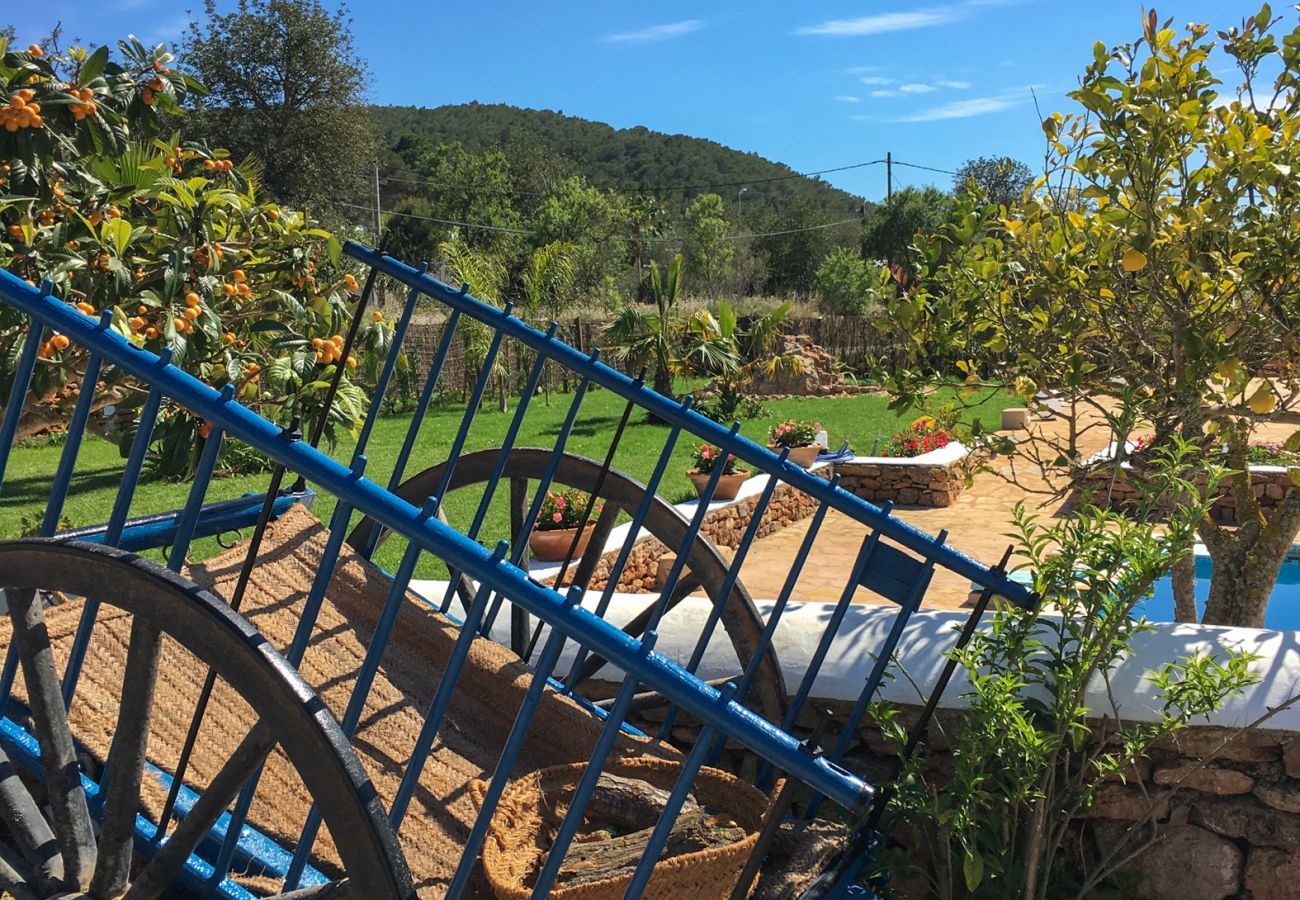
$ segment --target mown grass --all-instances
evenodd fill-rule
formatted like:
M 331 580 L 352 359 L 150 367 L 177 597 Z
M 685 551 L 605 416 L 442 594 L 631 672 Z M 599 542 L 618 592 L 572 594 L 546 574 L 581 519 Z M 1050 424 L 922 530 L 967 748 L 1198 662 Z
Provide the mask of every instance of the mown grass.
M 771 424 L 793 417 L 818 420 L 827 428 L 833 448 L 846 438 L 859 453 L 869 453 L 874 440 L 892 434 L 904 421 L 890 411 L 884 398 L 866 395 L 846 398 L 796 398 L 768 401 L 766 416 L 744 422 L 740 432 L 762 443 Z M 0 539 L 14 538 L 39 521 L 49 501 L 49 486 L 62 449 L 60 442 L 36 440 L 14 447 L 0 497 Z M 62 514 L 74 528 L 106 522 L 119 484 L 122 460 L 115 443 L 88 435 L 79 454 L 73 486 Z M 606 390 L 589 391 L 567 445 L 570 451 L 601 460 L 606 454 L 625 402 Z M 633 416 L 614 457 L 614 466 L 643 481 L 648 480 L 670 430 L 648 422 L 638 410 Z M 408 476 L 445 459 L 464 414 L 464 405 L 450 403 L 433 407 L 422 426 Z M 556 393 L 548 399 L 537 396 L 529 406 L 516 446 L 553 448 L 572 396 Z M 380 417 L 367 450 L 369 478 L 385 485 L 410 423 L 409 414 Z M 189 485 L 154 479 L 141 482 L 131 505 L 133 516 L 181 507 Z M 515 409 L 504 415 L 486 406 L 475 416 L 466 445 L 466 452 L 500 446 Z M 686 435 L 677 445 L 660 493 L 675 503 L 694 495 L 685 473 L 690 465 L 691 442 Z M 262 474 L 216 478 L 207 492 L 209 502 L 265 491 L 269 475 Z M 449 522 L 463 530 L 467 528 L 481 497 L 481 489 L 466 489 L 444 498 L 443 508 Z M 488 547 L 508 535 L 507 488 L 498 490 L 479 538 Z M 967 419 L 979 417 L 991 425 L 1014 398 L 993 394 L 967 412 Z M 402 548 L 392 541 L 380 549 L 375 560 L 390 570 L 395 567 Z M 441 562 L 425 557 L 416 573 L 419 578 L 446 576 Z M 203 559 L 220 551 L 214 538 L 197 543 L 191 556 Z M 333 498 L 323 494 L 315 502 L 315 514 L 326 520 L 334 507 Z M 350 458 L 354 445 L 348 439 L 329 449 L 332 456 L 345 462 Z

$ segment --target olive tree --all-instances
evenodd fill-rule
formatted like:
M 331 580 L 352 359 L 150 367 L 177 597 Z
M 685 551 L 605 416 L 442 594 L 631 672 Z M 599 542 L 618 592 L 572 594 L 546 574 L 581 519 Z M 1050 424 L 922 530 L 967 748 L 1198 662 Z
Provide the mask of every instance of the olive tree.
M 1083 111 L 1045 119 L 1046 172 L 1024 204 L 1007 212 L 966 199 L 949 227 L 917 249 L 924 260 L 918 283 L 889 310 L 893 327 L 912 350 L 910 365 L 889 376 L 900 403 L 919 396 L 924 380 L 959 374 L 969 382 L 1008 385 L 1028 400 L 1043 389 L 1059 392 L 1085 413 L 1079 420 L 1111 430 L 1111 465 L 1125 461 L 1134 428 L 1149 429 L 1153 451 L 1179 437 L 1199 448 L 1189 464 L 1199 469 L 1223 461 L 1242 474 L 1252 432 L 1294 409 L 1300 394 L 1300 152 L 1295 138 L 1300 125 L 1300 26 L 1288 30 L 1266 5 L 1254 16 L 1211 39 L 1206 25 L 1190 25 L 1182 35 L 1150 14 L 1137 41 L 1108 49 L 1099 42 L 1073 97 Z M 1290 486 L 1275 509 L 1263 509 L 1245 476 L 1232 480 L 1239 525 L 1233 530 L 1204 515 L 1196 530 L 1212 556 L 1213 574 L 1204 622 L 1259 626 L 1285 553 L 1300 529 L 1300 488 Z M 1041 433 L 1031 454 L 1043 469 L 1078 476 L 1084 467 L 1077 428 L 1057 439 Z M 1236 62 L 1242 78 L 1235 90 L 1222 88 L 1209 59 L 1217 50 Z M 1195 615 L 1186 565 L 1174 578 L 1181 620 Z M 1143 455 L 1136 454 L 1124 476 L 1142 483 Z M 958 373 L 937 370 L 934 359 L 955 359 Z

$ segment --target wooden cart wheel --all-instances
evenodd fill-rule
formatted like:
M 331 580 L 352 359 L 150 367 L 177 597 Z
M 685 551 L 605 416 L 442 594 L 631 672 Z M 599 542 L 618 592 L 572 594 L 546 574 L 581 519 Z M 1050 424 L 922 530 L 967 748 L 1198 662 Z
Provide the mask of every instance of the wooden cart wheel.
M 333 716 L 293 668 L 251 624 L 214 595 L 160 565 L 124 551 L 78 542 L 31 539 L 0 543 L 0 583 L 7 601 L 39 753 L 40 771 L 31 773 L 43 781 L 51 816 L 47 821 L 6 754 L 0 751 L 0 818 L 6 833 L 0 843 L 0 893 L 21 898 L 83 897 L 140 900 L 165 893 L 191 852 L 225 810 L 247 777 L 278 743 L 317 804 L 332 834 L 348 836 L 336 843 L 347 878 L 330 884 L 329 891 L 379 898 L 414 897 L 409 871 L 379 798 Z M 133 850 L 152 710 L 169 696 L 155 691 L 163 634 L 209 666 L 252 708 L 260 720 L 153 858 L 133 868 Z M 57 592 L 69 598 L 88 597 L 131 614 L 131 630 L 110 759 L 95 808 L 100 828 L 93 824 L 45 619 L 46 597 Z
M 602 556 L 602 550 L 623 509 L 632 515 L 646 494 L 645 485 L 619 470 L 609 469 L 597 494 L 603 505 L 585 553 L 571 569 L 573 584 L 588 584 Z M 517 546 L 531 498 L 528 482 L 542 479 L 554 452 L 547 448 L 516 448 L 509 455 L 501 477 L 509 483 L 512 545 Z M 737 677 L 753 656 L 765 624 L 742 582 L 737 577 L 722 608 L 721 623 L 737 657 Z M 715 604 L 725 585 L 728 564 L 708 538 L 698 534 L 687 555 L 689 574 L 684 576 L 669 600 L 669 609 L 701 586 Z M 787 694 L 775 652 L 769 647 L 761 660 L 747 699 L 753 708 L 771 722 L 781 722 L 786 706 Z M 677 508 L 656 495 L 646 517 L 643 528 L 669 548 L 680 548 L 690 524 Z M 561 457 L 552 485 L 594 492 L 603 466 L 598 461 L 567 452 Z M 458 459 L 446 492 L 485 483 L 491 477 L 501 451 L 489 449 L 463 455 Z M 446 462 L 408 478 L 394 493 L 416 506 L 441 489 Z M 350 545 L 362 553 L 372 542 L 375 522 L 365 517 L 347 538 Z M 622 629 L 637 637 L 644 631 L 654 601 L 648 601 L 644 609 Z M 589 680 L 605 662 L 594 654 L 584 665 L 574 688 Z M 468 605 L 472 587 L 464 577 L 457 586 L 462 601 Z M 374 546 L 387 537 L 386 530 L 381 528 Z

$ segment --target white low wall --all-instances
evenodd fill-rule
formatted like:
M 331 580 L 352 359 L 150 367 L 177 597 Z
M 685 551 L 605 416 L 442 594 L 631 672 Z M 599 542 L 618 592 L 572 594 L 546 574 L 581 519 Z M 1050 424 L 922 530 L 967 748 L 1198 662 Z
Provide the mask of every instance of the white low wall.
M 1135 636 L 1133 653 L 1111 678 L 1111 690 L 1122 716 L 1133 721 L 1158 721 L 1158 701 L 1145 673 L 1167 662 L 1199 652 L 1223 655 L 1230 650 L 1244 650 L 1260 657 L 1250 666 L 1263 680 L 1239 697 L 1230 699 L 1206 724 L 1243 727 L 1300 692 L 1300 632 L 1154 622 L 1152 631 Z M 815 683 L 812 695 L 829 700 L 856 700 L 872 665 L 872 653 L 880 647 L 896 615 L 896 606 L 857 604 L 850 607 Z M 920 610 L 912 617 L 897 652 L 912 681 L 924 689 L 934 684 L 967 614 L 963 611 Z M 797 687 L 820 638 L 834 604 L 790 602 L 773 642 L 790 691 Z M 706 598 L 689 597 L 664 618 L 656 651 L 682 666 L 688 661 L 711 605 Z M 741 668 L 720 626 L 697 674 L 706 680 L 736 676 Z M 615 594 L 605 619 L 620 628 L 654 600 L 654 595 Z M 922 701 L 907 677 L 888 681 L 881 692 L 886 699 L 914 704 Z M 1299 704 L 1273 717 L 1265 727 L 1300 732 Z M 1088 702 L 1099 715 L 1112 713 L 1104 687 L 1098 681 L 1089 692 Z M 946 693 L 942 706 L 960 708 L 966 683 L 959 672 Z M 439 602 L 446 582 L 413 582 L 411 588 Z M 509 611 L 504 609 L 493 627 L 493 640 L 509 642 Z M 575 650 L 566 646 L 559 669 L 565 670 Z M 764 618 L 772 609 L 772 601 L 755 601 Z M 600 596 L 591 592 L 582 605 L 593 610 Z

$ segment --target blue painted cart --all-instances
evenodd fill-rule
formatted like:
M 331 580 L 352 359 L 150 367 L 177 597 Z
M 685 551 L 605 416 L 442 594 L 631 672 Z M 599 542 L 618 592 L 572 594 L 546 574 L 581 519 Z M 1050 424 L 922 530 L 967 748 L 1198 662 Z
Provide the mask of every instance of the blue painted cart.
M 999 565 L 991 569 L 765 448 L 670 399 L 511 315 L 379 252 L 351 242 L 344 251 L 371 270 L 342 353 L 346 359 L 376 278 L 382 274 L 409 290 L 351 463 L 344 465 L 316 449 L 322 425 L 279 427 L 114 331 L 54 296 L 0 271 L 0 298 L 28 319 L 0 429 L 0 491 L 40 346 L 51 330 L 85 350 L 83 381 L 38 538 L 0 543 L 0 579 L 10 618 L 0 689 L 0 814 L 0 888 L 19 896 L 153 897 L 178 886 L 210 896 L 484 896 L 483 848 L 492 841 L 500 803 L 540 743 L 559 745 L 581 731 L 584 765 L 526 888 L 533 898 L 562 894 L 561 871 L 606 767 L 633 751 L 675 759 L 675 772 L 637 862 L 617 884 L 622 897 L 656 896 L 656 868 L 704 769 L 729 741 L 762 761 L 755 783 L 766 791 L 785 778 L 731 877 L 732 897 L 750 896 L 778 833 L 798 831 L 825 798 L 850 822 L 804 898 L 868 896 L 858 884 L 887 796 L 839 765 L 937 565 L 985 587 L 962 640 L 993 596 L 1028 605 L 1034 598 Z M 115 503 L 100 528 L 57 533 L 100 374 L 111 367 L 148 388 Z M 431 796 L 424 779 L 459 731 L 467 693 L 493 665 L 513 703 L 474 789 L 477 802 L 455 838 L 460 850 L 433 875 L 418 851 L 432 815 L 464 798 Z M 687 436 L 712 443 L 768 479 L 733 559 L 723 560 L 699 532 L 722 466 L 718 465 L 693 518 L 665 514 L 656 492 L 677 441 Z M 797 685 L 782 685 L 771 646 L 819 530 L 832 509 L 866 527 L 855 566 Z M 825 743 L 792 736 L 851 601 L 865 587 L 900 610 L 849 718 Z M 416 305 L 423 297 L 446 307 L 448 320 L 388 486 L 365 478 L 367 445 Z M 175 404 L 212 423 L 185 506 L 172 513 L 132 518 L 131 506 L 163 404 Z M 740 573 L 765 511 L 780 484 L 799 489 L 818 505 L 783 588 L 765 620 L 749 614 Z M 564 481 L 606 498 L 593 551 L 578 557 L 573 546 L 555 589 L 529 577 L 526 539 L 548 488 Z M 491 330 L 491 343 L 446 459 L 408 478 L 407 468 L 420 452 L 418 436 L 459 324 L 472 319 Z M 421 700 L 394 704 L 409 722 L 404 745 L 376 770 L 370 732 L 377 695 L 397 684 L 387 653 L 405 639 L 403 652 L 441 640 L 442 655 L 415 687 Z M 535 361 L 501 448 L 463 452 L 498 353 L 516 343 Z M 621 629 L 605 620 L 613 594 L 641 529 L 653 530 L 677 554 L 662 589 Z M 363 584 L 355 666 L 341 685 L 315 682 L 309 651 L 336 613 L 332 591 L 346 575 Z M 513 445 L 545 365 L 568 368 L 578 382 L 553 448 L 526 451 Z M 246 442 L 275 463 L 265 495 L 206 503 L 219 448 L 226 437 Z M 611 391 L 627 403 L 605 462 L 575 461 L 565 445 L 593 388 Z M 634 410 L 666 422 L 664 450 L 648 483 L 632 485 L 611 466 L 614 447 Z M 711 609 L 684 666 L 653 651 L 661 620 L 700 583 Z M 242 528 L 253 530 L 221 575 L 182 571 L 192 540 Z M 273 588 L 278 549 L 296 541 L 303 589 L 275 615 L 245 598 Z M 258 815 L 288 771 L 303 788 L 301 816 L 292 833 L 266 827 Z M 502 481 L 512 487 L 513 539 L 490 549 L 477 542 L 489 502 Z M 720 623 L 739 657 L 735 677 L 711 685 L 695 675 Z M 445 524 L 439 497 L 474 481 L 485 485 L 479 512 L 463 533 Z M 452 576 L 442 596 L 413 598 L 409 584 L 424 553 L 444 561 Z M 336 498 L 327 526 L 278 536 L 314 492 Z M 626 722 L 633 707 L 649 693 L 667 705 L 659 735 L 644 736 Z M 366 561 L 385 537 L 406 544 L 395 573 L 381 573 Z M 694 742 L 678 753 L 662 743 L 684 715 L 700 724 Z M 232 738 L 219 755 L 204 750 L 204 724 L 220 720 Z M 160 758 L 160 723 L 181 722 L 175 757 Z M 632 520 L 625 544 L 601 560 L 618 513 Z M 579 689 L 597 670 L 616 687 L 602 703 Z M 510 648 L 484 642 L 499 613 L 510 617 Z M 91 688 L 112 693 L 112 709 L 84 713 Z M 606 587 L 584 605 L 585 590 L 602 560 Z M 167 547 L 165 567 L 137 554 Z

